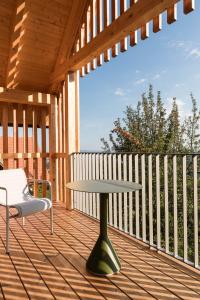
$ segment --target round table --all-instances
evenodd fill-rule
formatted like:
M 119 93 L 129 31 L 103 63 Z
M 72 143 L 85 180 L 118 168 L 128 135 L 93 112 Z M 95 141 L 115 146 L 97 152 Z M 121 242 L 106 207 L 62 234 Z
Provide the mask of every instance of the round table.
M 140 184 L 131 182 L 115 180 L 81 180 L 67 183 L 66 187 L 72 190 L 81 192 L 94 193 L 100 193 L 100 233 L 97 241 L 87 261 L 86 266 L 88 270 L 94 274 L 104 276 L 113 274 L 119 272 L 121 267 L 119 260 L 110 240 L 109 240 L 107 232 L 108 205 L 108 193 L 124 193 L 136 191 L 141 189 L 142 187 Z

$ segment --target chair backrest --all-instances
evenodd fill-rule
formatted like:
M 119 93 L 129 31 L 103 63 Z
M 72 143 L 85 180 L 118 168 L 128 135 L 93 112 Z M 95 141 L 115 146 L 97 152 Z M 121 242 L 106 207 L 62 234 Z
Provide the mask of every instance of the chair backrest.
M 8 205 L 10 205 L 21 202 L 23 201 L 24 191 L 25 186 L 26 188 L 27 182 L 26 175 L 23 169 L 10 169 L 8 170 L 1 170 L 0 173 L 0 187 L 3 187 L 7 189 L 8 193 Z M 2 205 L 6 205 L 6 195 L 5 191 L 0 190 L 0 204 Z

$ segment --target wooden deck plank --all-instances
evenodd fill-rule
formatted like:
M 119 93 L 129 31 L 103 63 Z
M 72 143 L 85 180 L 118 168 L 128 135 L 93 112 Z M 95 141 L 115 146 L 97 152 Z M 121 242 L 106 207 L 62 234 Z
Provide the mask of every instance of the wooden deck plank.
M 174 296 L 170 291 L 165 289 L 165 287 L 163 287 L 153 280 L 142 271 L 139 269 L 134 268 L 130 265 L 127 264 L 126 260 L 122 259 L 122 256 L 120 256 L 122 267 L 121 274 L 125 275 L 130 280 L 129 284 L 131 285 L 136 284 L 143 290 L 144 293 L 145 289 L 148 294 L 149 292 L 148 298 L 150 299 L 154 298 L 159 299 L 169 299 L 173 297 L 173 299 L 178 299 L 180 298 Z M 86 236 L 85 232 L 85 228 L 84 231 L 78 233 L 75 230 L 76 227 L 78 230 L 82 227 L 81 225 L 78 221 L 74 220 L 73 227 L 73 233 L 74 233 L 76 237 L 82 238 L 87 245 L 91 244 L 90 248 L 92 248 L 94 244 L 94 241 L 92 242 L 89 241 L 90 237 L 93 237 L 95 230 L 97 235 L 98 228 L 96 225 L 96 228 L 92 228 L 92 230 L 90 234 Z M 90 230 L 91 226 L 91 223 L 90 225 L 87 230 Z M 62 218 L 59 214 L 59 219 L 61 220 Z M 134 276 L 132 276 L 133 271 L 134 272 L 135 272 Z M 117 245 L 115 245 L 116 250 L 117 249 Z M 67 226 L 69 227 L 69 223 Z M 128 266 L 128 269 L 126 269 L 127 267 Z M 74 224 L 77 223 L 77 225 Z M 128 271 L 131 270 L 131 272 Z M 134 298 L 135 299 L 136 295 Z
M 27 217 L 26 224 L 23 228 L 21 220 L 11 220 L 11 256 L 5 255 L 5 210 L 0 207 L 0 229 L 1 233 L 0 246 L 0 299 L 57 299 L 61 300 L 68 299 L 82 299 L 87 300 L 110 299 L 136 299 L 140 300 L 159 299 L 163 300 L 178 299 L 200 299 L 200 280 L 197 274 L 162 256 L 142 245 L 134 240 L 130 240 L 123 235 L 110 229 L 109 234 L 120 258 L 122 264 L 122 268 L 120 273 L 108 278 L 94 276 L 88 273 L 85 268 L 85 262 L 97 238 L 99 229 L 99 223 L 76 211 L 66 211 L 65 208 L 56 206 L 54 210 L 54 221 L 55 233 L 52 237 L 49 233 L 49 214 L 45 213 Z

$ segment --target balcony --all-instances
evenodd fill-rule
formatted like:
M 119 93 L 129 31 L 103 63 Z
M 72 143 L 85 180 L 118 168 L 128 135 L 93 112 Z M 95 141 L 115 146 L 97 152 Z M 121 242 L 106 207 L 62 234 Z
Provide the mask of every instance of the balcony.
M 150 0 L 130 1 L 90 0 L 74 1 L 70 0 L 34 1 L 25 0 L 13 1 L 2 0 L 0 6 L 0 134 L 0 169 L 23 168 L 28 177 L 47 179 L 51 181 L 54 212 L 55 235 L 49 235 L 49 216 L 45 213 L 26 218 L 25 226 L 17 219 L 11 219 L 11 254 L 5 255 L 5 211 L 0 206 L 1 246 L 0 299 L 10 300 L 27 299 L 95 299 L 200 299 L 199 262 L 199 180 L 200 154 L 181 154 L 87 153 L 80 153 L 80 122 L 79 79 L 128 49 L 128 41 L 133 48 L 137 43 L 137 33 L 140 32 L 141 42 L 149 37 L 149 28 L 155 33 L 162 29 L 162 19 L 169 24 L 176 22 L 177 3 L 182 2 L 184 14 L 194 11 L 194 0 Z M 87 273 L 85 266 L 86 260 L 97 238 L 99 229 L 99 195 L 71 192 L 66 189 L 66 182 L 80 179 L 115 179 L 139 182 L 143 187 L 141 192 L 109 195 L 109 232 L 122 264 L 121 272 L 111 277 L 98 277 Z M 41 186 L 35 183 L 33 189 L 34 196 L 49 197 L 49 191 L 45 185 Z
M 150 250 L 148 246 L 115 230 L 110 227 L 109 234 L 119 255 L 122 265 L 121 273 L 108 278 L 93 276 L 85 271 L 85 263 L 98 235 L 99 226 L 97 221 L 75 210 L 67 211 L 64 207 L 56 206 L 54 210 L 55 235 L 50 236 L 48 226 L 49 222 L 49 218 L 47 213 L 32 216 L 27 218 L 25 227 L 22 227 L 21 221 L 12 220 L 11 224 L 12 238 L 12 252 L 10 256 L 5 255 L 4 242 L 5 244 L 4 225 L 5 217 L 3 208 L 1 211 L 1 229 L 2 235 L 1 246 L 1 267 L 0 280 L 1 284 L 0 299 L 107 299 L 200 299 L 200 293 L 199 274 L 191 269 L 164 255 L 158 254 L 155 250 Z

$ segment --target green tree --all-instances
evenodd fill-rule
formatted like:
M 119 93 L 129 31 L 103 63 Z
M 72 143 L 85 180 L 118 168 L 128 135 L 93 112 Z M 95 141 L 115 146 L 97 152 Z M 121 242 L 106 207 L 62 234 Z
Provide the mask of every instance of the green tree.
M 183 123 L 184 138 L 185 136 L 184 140 L 186 149 L 190 152 L 198 152 L 200 148 L 200 124 L 199 126 L 200 120 L 200 112 L 197 107 L 197 102 L 192 93 L 190 95 L 192 103 L 192 114 L 185 118 L 184 125 Z
M 131 106 L 127 106 L 124 113 L 125 115 L 123 119 L 118 118 L 114 123 L 114 127 L 109 136 L 109 142 L 104 139 L 102 139 L 104 151 L 125 152 L 170 152 L 179 151 L 182 149 L 183 139 L 183 133 L 180 121 L 177 103 L 174 97 L 173 102 L 172 109 L 168 117 L 162 100 L 160 91 L 157 92 L 156 97 L 154 94 L 152 85 L 150 85 L 147 94 L 143 92 L 141 101 L 138 101 L 137 107 L 135 109 Z

